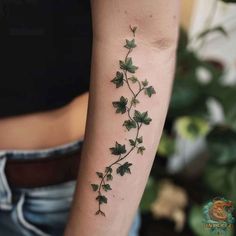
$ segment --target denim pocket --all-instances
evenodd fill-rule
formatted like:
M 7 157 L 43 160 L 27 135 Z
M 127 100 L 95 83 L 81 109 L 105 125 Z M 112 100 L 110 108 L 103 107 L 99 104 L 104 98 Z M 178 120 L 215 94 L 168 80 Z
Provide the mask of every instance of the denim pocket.
M 26 220 L 46 233 L 53 236 L 58 236 L 63 235 L 63 232 L 66 225 L 73 197 L 76 181 L 71 181 L 62 184 L 31 189 L 25 193 L 25 201 L 23 206 L 23 210 L 24 216 Z
M 51 235 L 47 233 L 42 230 L 35 225 L 31 223 L 26 219 L 23 208 L 25 200 L 25 194 L 23 193 L 22 192 L 17 201 L 17 202 L 9 213 L 10 223 L 9 221 L 8 224 L 8 228 L 10 231 L 13 230 L 17 232 L 16 236 L 49 236 Z M 16 234 L 8 234 L 4 236 L 13 236 Z M 4 225 L 7 226 L 7 224 Z

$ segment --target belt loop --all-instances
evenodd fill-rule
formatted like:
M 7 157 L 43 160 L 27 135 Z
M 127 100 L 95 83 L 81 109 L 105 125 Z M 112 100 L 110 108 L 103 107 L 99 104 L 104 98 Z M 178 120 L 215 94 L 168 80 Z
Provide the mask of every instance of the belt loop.
M 26 193 L 22 192 L 19 200 L 17 204 L 15 209 L 16 213 L 17 219 L 22 226 L 27 230 L 32 232 L 34 235 L 41 236 L 50 236 L 50 235 L 45 233 L 39 229 L 35 226 L 28 222 L 25 218 L 23 212 L 23 207 L 25 200 L 25 194 Z
M 5 210 L 11 210 L 13 206 L 12 203 L 12 193 L 7 181 L 7 179 L 5 173 L 5 167 L 7 159 L 5 153 L 0 151 L 0 209 Z

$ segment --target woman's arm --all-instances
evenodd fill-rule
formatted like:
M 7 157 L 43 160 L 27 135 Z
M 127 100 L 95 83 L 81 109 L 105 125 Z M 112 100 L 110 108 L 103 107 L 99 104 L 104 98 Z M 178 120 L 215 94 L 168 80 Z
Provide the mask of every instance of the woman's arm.
M 76 191 L 72 208 L 65 235 L 70 236 L 127 236 L 130 227 L 145 187 L 155 155 L 161 134 L 168 106 L 171 91 L 175 62 L 175 54 L 178 31 L 178 20 L 179 0 L 92 0 L 93 31 L 94 33 L 89 106 L 84 144 Z M 132 97 L 138 100 L 131 103 Z

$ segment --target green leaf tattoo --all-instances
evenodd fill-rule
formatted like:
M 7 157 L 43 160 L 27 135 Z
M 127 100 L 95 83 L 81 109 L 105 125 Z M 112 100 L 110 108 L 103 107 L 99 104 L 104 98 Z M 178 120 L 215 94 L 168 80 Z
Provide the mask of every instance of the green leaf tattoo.
M 113 82 L 116 86 L 116 88 L 118 88 L 122 86 L 123 86 L 123 73 L 122 73 L 118 71 L 117 70 L 116 77 L 110 81 Z
M 115 147 L 110 148 L 111 154 L 116 155 L 120 155 L 126 153 L 125 145 L 122 145 L 117 142 L 116 141 Z
M 126 39 L 126 45 L 123 47 L 126 47 L 128 49 L 135 48 L 136 47 L 135 40 L 136 39 L 133 39 L 130 41 Z
M 105 203 L 106 205 L 107 201 L 107 198 L 106 197 L 102 195 L 98 195 L 96 198 L 97 201 L 98 199 L 99 204 L 101 204 Z
M 91 184 L 93 191 L 97 191 L 99 186 L 98 184 Z
M 104 191 L 108 192 L 106 191 L 112 190 L 109 184 L 103 184 L 102 187 L 104 190 Z
M 135 121 L 131 120 L 127 120 L 123 122 L 125 123 L 122 125 L 126 127 L 128 131 L 133 128 L 136 128 L 137 126 Z
M 134 109 L 140 102 L 137 98 L 142 92 L 149 97 L 156 93 L 155 89 L 151 86 L 149 86 L 147 79 L 143 80 L 140 80 L 134 75 L 138 69 L 138 67 L 134 65 L 130 54 L 137 46 L 134 38 L 132 39 L 126 39 L 124 46 L 128 51 L 124 59 L 119 61 L 120 71 L 117 71 L 115 77 L 110 81 L 115 85 L 115 89 L 123 86 L 126 84 L 132 96 L 129 98 L 122 96 L 117 101 L 113 101 L 112 105 L 115 109 L 115 113 L 127 114 L 127 118 L 124 120 L 123 125 L 127 131 L 135 130 L 135 134 L 133 138 L 129 139 L 127 144 L 122 144 L 116 141 L 115 140 L 115 145 L 109 148 L 111 155 L 115 156 L 116 160 L 109 165 L 105 167 L 104 171 L 100 172 L 96 172 L 98 183 L 92 183 L 91 185 L 92 191 L 97 193 L 96 200 L 98 204 L 98 209 L 94 214 L 105 216 L 105 214 L 102 209 L 102 204 L 107 204 L 108 200 L 105 193 L 112 191 L 110 183 L 113 179 L 115 174 L 121 176 L 128 174 L 131 174 L 131 169 L 132 163 L 126 161 L 131 153 L 136 150 L 137 153 L 143 155 L 145 150 L 143 143 L 143 137 L 139 133 L 142 125 L 149 125 L 152 120 L 149 116 L 147 111 L 141 111 Z M 129 27 L 134 37 L 138 27 Z M 132 88 L 136 86 L 136 89 Z
M 150 87 L 145 88 L 145 94 L 149 96 L 149 97 L 153 96 L 151 95 L 156 93 L 156 92 L 152 86 L 148 86 Z
M 139 147 L 138 148 L 137 153 L 140 153 L 142 156 L 145 149 L 145 147 L 143 146 Z
M 137 66 L 133 65 L 132 58 L 129 57 L 124 60 L 126 61 L 121 61 L 120 59 L 120 69 L 122 69 L 131 73 L 135 73 L 135 72 L 138 68 Z
M 125 163 L 117 168 L 116 172 L 122 176 L 126 173 L 131 174 L 130 168 L 129 167 L 133 164 L 126 162 Z
M 124 96 L 122 96 L 119 101 L 116 101 L 112 102 L 112 103 L 115 108 L 117 108 L 116 111 L 116 113 L 122 113 L 122 114 L 126 112 L 126 106 L 128 102 L 128 99 L 123 97 Z
M 131 81 L 133 82 L 131 83 L 136 83 L 138 80 L 135 76 L 131 76 L 133 77 L 127 78 Z
M 142 123 L 146 125 L 149 125 L 152 120 L 152 119 L 148 117 L 148 113 L 147 111 L 142 113 L 136 110 L 135 110 L 133 119 L 138 123 Z

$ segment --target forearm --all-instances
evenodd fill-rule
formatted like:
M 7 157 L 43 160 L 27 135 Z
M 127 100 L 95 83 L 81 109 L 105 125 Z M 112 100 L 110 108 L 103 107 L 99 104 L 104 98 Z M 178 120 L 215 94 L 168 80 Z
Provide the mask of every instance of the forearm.
M 170 7 L 164 5 L 161 0 L 150 1 L 150 4 L 144 4 L 142 9 L 142 1 L 135 1 L 136 6 L 132 6 L 132 1 L 107 1 L 103 8 L 99 10 L 100 5 L 97 0 L 93 2 L 94 37 L 93 48 L 91 82 L 88 114 L 84 144 L 76 191 L 70 217 L 65 236 L 104 236 L 108 235 L 121 236 L 126 236 L 143 193 L 155 155 L 166 115 L 172 84 L 175 61 L 175 52 L 177 37 L 177 24 L 178 12 L 177 1 L 167 0 L 164 4 L 174 4 Z M 132 58 L 134 65 L 138 67 L 134 73 L 120 68 L 119 60 L 125 61 L 126 56 Z M 131 50 L 124 47 L 125 39 L 132 40 L 134 36 L 128 25 L 137 26 L 135 41 L 136 47 Z M 148 112 L 148 116 L 152 119 L 145 123 L 139 122 L 134 118 L 136 109 L 141 112 Z M 121 96 L 128 99 L 124 112 L 116 113 L 117 107 L 111 102 L 119 101 Z M 110 81 L 116 76 L 117 71 L 123 74 L 123 85 L 117 88 L 116 84 Z M 156 92 L 149 98 L 142 83 L 147 78 L 148 86 L 152 86 Z M 120 155 L 115 155 L 111 148 L 115 146 L 116 142 L 126 146 Z M 123 172 L 118 168 L 128 161 L 131 173 Z M 125 120 L 132 120 L 136 124 L 129 130 L 123 125 Z M 133 75 L 138 78 L 139 82 L 134 83 L 127 79 Z M 130 102 L 134 96 L 140 102 L 134 106 Z M 144 146 L 143 156 L 137 152 L 139 146 Z M 99 204 L 98 196 L 105 196 L 106 200 Z M 111 190 L 105 191 L 102 185 L 109 184 Z M 155 11 L 155 4 L 159 5 L 158 16 Z M 137 138 L 142 136 L 142 144 L 138 144 Z M 112 168 L 112 173 L 107 172 L 104 167 Z M 133 147 L 128 140 L 133 139 L 135 143 Z M 101 172 L 104 177 L 100 177 L 95 172 Z M 95 183 L 94 190 L 90 185 Z M 140 18 L 141 10 L 144 15 Z M 110 174 L 112 179 L 106 178 Z M 112 13 L 114 8 L 116 12 Z

